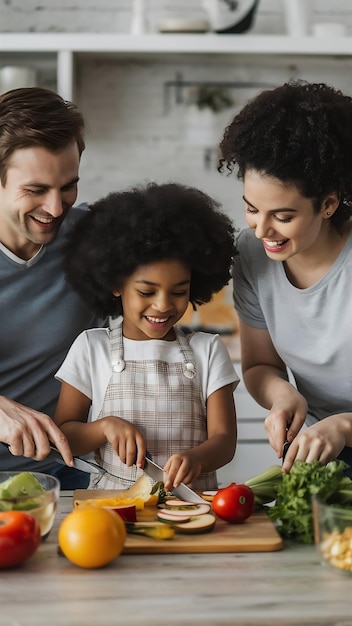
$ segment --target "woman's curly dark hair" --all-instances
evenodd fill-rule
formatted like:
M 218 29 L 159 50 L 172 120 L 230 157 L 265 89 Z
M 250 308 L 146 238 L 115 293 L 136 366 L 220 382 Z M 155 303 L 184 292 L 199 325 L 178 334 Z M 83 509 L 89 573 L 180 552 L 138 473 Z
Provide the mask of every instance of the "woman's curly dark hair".
M 214 294 L 229 282 L 231 265 L 235 251 L 234 237 L 235 229 L 229 217 L 219 210 L 219 204 L 201 191 L 174 183 L 160 184 L 150 183 L 144 187 L 113 193 L 94 203 L 68 234 L 65 251 L 65 269 L 69 282 L 91 308 L 98 314 L 104 316 L 114 316 L 122 313 L 121 298 L 114 298 L 111 291 L 119 289 L 123 283 L 139 266 L 167 259 L 176 259 L 185 263 L 191 272 L 190 300 L 193 305 L 209 302 Z
M 275 89 L 264 91 L 246 105 L 234 118 L 225 131 L 220 147 L 221 152 L 220 171 L 238 169 L 238 178 L 243 180 L 246 170 L 252 169 L 296 186 L 305 197 L 313 199 L 315 212 L 319 212 L 322 200 L 328 193 L 335 192 L 339 193 L 340 205 L 331 219 L 336 229 L 340 231 L 344 222 L 351 217 L 352 185 L 352 98 L 333 88 L 321 83 L 310 83 L 299 81 L 290 81 Z

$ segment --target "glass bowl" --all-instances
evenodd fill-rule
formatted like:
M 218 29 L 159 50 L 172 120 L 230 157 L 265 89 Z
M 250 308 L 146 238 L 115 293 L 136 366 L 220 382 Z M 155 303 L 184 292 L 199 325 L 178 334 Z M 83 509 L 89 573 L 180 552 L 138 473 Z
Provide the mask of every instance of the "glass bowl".
M 322 502 L 315 496 L 312 503 L 313 509 L 314 531 L 315 542 L 322 558 L 322 562 L 347 574 L 352 574 L 352 508 L 342 508 L 336 505 L 330 505 Z
M 36 472 L 30 472 L 30 474 L 37 479 L 45 491 L 39 494 L 31 495 L 21 495 L 11 496 L 0 492 L 0 511 L 15 510 L 20 510 L 28 512 L 38 520 L 40 526 L 42 541 L 48 537 L 54 522 L 60 491 L 60 481 L 55 477 L 47 474 Z M 3 482 L 25 473 L 24 472 L 4 471 L 0 471 L 0 487 Z

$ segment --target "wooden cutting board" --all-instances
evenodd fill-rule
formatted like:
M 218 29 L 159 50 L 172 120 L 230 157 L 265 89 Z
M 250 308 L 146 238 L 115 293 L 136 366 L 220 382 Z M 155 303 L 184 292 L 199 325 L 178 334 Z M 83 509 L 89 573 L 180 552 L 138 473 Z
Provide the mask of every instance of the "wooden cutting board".
M 131 554 L 202 553 L 268 552 L 283 549 L 283 542 L 275 527 L 265 512 L 261 510 L 256 512 L 242 524 L 230 524 L 218 519 L 213 530 L 203 534 L 187 534 L 176 533 L 171 540 L 157 540 L 143 536 L 128 534 L 123 553 Z M 76 490 L 73 494 L 73 500 L 81 500 L 89 498 L 116 496 L 116 491 L 103 490 Z M 156 507 L 146 507 L 144 512 L 138 512 L 138 520 L 156 518 Z

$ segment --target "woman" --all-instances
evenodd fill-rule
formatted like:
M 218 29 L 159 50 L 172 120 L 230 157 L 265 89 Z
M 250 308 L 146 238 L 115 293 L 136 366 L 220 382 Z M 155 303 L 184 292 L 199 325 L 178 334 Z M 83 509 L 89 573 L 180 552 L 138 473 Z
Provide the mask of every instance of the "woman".
M 313 84 L 297 81 L 260 94 L 242 109 L 225 131 L 221 146 L 221 170 L 237 169 L 239 178 L 243 181 L 246 218 L 249 228 L 240 233 L 237 242 L 238 254 L 233 267 L 234 301 L 240 319 L 241 353 L 244 381 L 251 395 L 269 411 L 265 424 L 270 444 L 281 458 L 285 440 L 291 443 L 283 464 L 283 470 L 289 472 L 295 460 L 326 463 L 335 458 L 342 458 L 352 466 L 352 296 L 352 243 L 350 203 L 352 199 L 352 98 L 324 84 Z

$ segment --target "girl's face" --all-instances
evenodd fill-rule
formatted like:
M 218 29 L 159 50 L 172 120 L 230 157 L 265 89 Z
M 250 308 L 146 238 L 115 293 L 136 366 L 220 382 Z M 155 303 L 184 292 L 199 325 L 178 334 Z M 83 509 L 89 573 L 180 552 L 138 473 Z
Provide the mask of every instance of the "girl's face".
M 125 280 L 121 289 L 113 292 L 114 296 L 121 296 L 123 309 L 123 332 L 125 337 L 135 340 L 143 340 L 154 339 L 173 340 L 175 336 L 173 326 L 178 322 L 185 312 L 189 302 L 191 273 L 188 267 L 178 260 L 163 260 L 138 267 L 134 273 Z
M 274 260 L 284 261 L 298 254 L 319 252 L 321 241 L 324 241 L 323 229 L 330 228 L 328 219 L 334 212 L 338 205 L 338 199 L 336 194 L 332 194 L 326 197 L 322 203 L 322 207 L 319 213 L 314 212 L 313 201 L 303 196 L 295 185 L 284 184 L 278 179 L 261 174 L 254 170 L 247 170 L 244 179 L 244 196 L 246 216 L 246 220 L 250 228 L 254 230 L 256 237 L 262 241 L 267 256 Z

